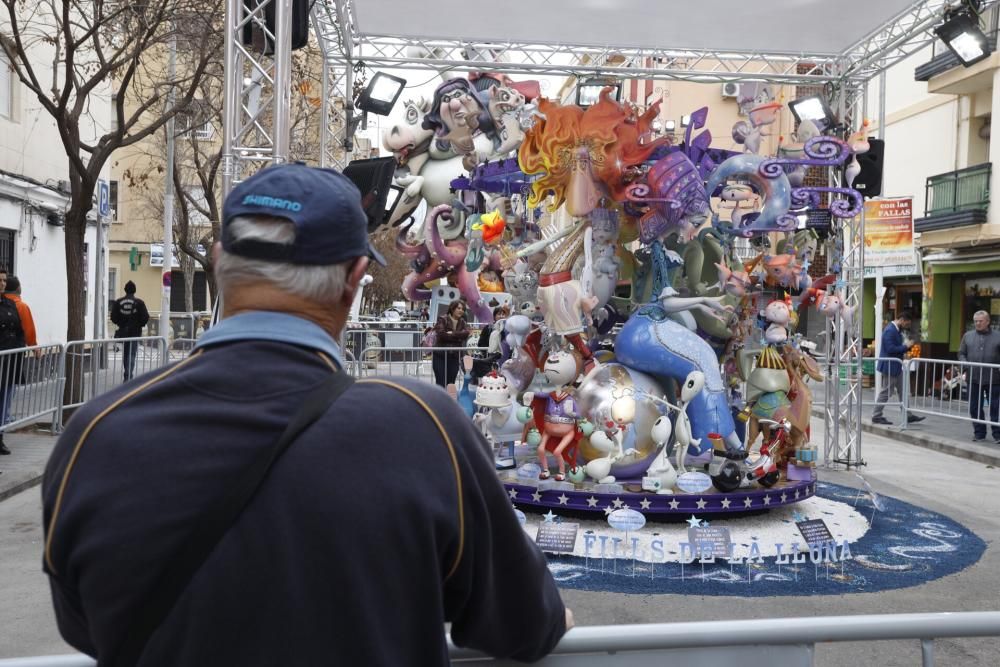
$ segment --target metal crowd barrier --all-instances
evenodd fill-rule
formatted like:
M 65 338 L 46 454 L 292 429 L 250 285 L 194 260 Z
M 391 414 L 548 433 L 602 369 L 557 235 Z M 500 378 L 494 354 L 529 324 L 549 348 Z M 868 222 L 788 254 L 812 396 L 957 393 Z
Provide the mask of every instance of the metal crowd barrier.
M 73 341 L 65 345 L 65 367 L 64 376 L 69 387 L 62 408 L 76 407 L 132 378 L 162 366 L 167 358 L 166 338 L 158 337 L 125 338 Z
M 986 364 L 970 362 L 914 358 L 907 361 L 909 380 L 906 384 L 906 409 L 915 413 L 952 418 L 986 425 L 1000 429 L 1000 364 Z M 971 407 L 978 399 L 980 408 L 977 412 L 981 418 L 973 418 Z
M 461 357 L 481 352 L 485 353 L 488 348 L 475 346 L 461 347 L 437 347 L 405 346 L 393 347 L 376 345 L 363 348 L 359 355 L 354 356 L 353 368 L 349 367 L 349 372 L 358 377 L 368 376 L 389 377 L 411 377 L 434 382 L 433 367 L 434 353 L 460 353 L 459 365 L 456 385 L 461 387 L 464 374 Z
M 0 431 L 5 431 L 37 420 L 51 413 L 54 429 L 58 426 L 57 421 L 63 395 L 64 377 L 62 373 L 63 345 L 48 345 L 0 351 Z
M 549 656 L 533 664 L 543 667 L 645 667 L 655 664 L 667 664 L 677 667 L 730 664 L 745 667 L 813 667 L 816 643 L 920 640 L 923 667 L 934 667 L 934 642 L 938 638 L 1000 637 L 1000 611 L 981 612 L 927 613 L 757 619 L 746 620 L 576 627 L 568 632 Z M 27 658 L 0 659 L 0 667 L 95 667 L 95 661 L 88 657 L 78 654 Z M 466 667 L 514 667 L 524 664 L 506 660 L 496 660 L 470 650 L 455 647 L 448 638 L 451 665 Z

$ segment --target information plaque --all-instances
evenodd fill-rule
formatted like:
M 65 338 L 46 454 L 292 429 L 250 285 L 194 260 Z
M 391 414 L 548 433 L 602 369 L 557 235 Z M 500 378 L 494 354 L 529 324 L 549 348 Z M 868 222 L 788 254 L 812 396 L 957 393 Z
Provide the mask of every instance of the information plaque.
M 797 527 L 806 542 L 810 547 L 824 545 L 835 540 L 826 524 L 822 519 L 814 519 L 796 522 Z
M 709 526 L 707 527 L 688 527 L 688 539 L 691 545 L 695 558 L 699 558 L 702 554 L 707 558 L 729 558 L 730 538 L 729 528 Z
M 575 523 L 542 522 L 539 526 L 535 542 L 542 551 L 562 553 L 570 553 L 574 551 L 579 524 Z

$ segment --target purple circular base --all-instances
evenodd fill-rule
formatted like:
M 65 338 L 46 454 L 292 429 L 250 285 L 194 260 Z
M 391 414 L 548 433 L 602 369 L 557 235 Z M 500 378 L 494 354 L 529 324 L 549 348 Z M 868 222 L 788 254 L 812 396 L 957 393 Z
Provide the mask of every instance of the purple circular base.
M 627 507 L 648 515 L 735 514 L 744 512 L 757 511 L 793 504 L 815 495 L 817 477 L 814 469 L 810 480 L 798 481 L 781 480 L 771 488 L 750 487 L 729 493 L 718 492 L 712 487 L 704 493 L 690 493 L 680 492 L 664 495 L 645 492 L 597 493 L 590 482 L 572 489 L 543 489 L 547 482 L 536 483 L 517 478 L 515 470 L 499 476 L 512 502 L 517 505 L 563 510 L 604 513 L 609 506 L 611 510 Z

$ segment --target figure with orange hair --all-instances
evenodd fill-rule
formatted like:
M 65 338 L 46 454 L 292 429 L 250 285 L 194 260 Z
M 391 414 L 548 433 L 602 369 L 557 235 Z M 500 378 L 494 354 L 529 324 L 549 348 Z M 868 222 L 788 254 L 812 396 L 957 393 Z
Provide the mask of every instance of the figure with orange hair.
M 538 207 L 546 196 L 552 195 L 551 212 L 564 204 L 568 213 L 581 221 L 552 240 L 564 239 L 556 252 L 551 253 L 539 272 L 538 300 L 547 326 L 554 332 L 563 336 L 588 360 L 593 356 L 581 336 L 583 331 L 582 316 L 596 305 L 595 296 L 585 293 L 579 281 L 572 278 L 571 269 L 583 249 L 589 224 L 586 218 L 606 199 L 625 201 L 630 170 L 643 162 L 666 138 L 644 143 L 643 138 L 651 135 L 652 121 L 658 113 L 657 103 L 639 117 L 632 107 L 624 107 L 610 98 L 611 88 L 604 88 L 598 102 L 584 110 L 577 106 L 561 106 L 541 100 L 539 112 L 543 117 L 526 134 L 518 155 L 520 167 L 527 175 L 541 175 L 532 183 L 528 207 Z

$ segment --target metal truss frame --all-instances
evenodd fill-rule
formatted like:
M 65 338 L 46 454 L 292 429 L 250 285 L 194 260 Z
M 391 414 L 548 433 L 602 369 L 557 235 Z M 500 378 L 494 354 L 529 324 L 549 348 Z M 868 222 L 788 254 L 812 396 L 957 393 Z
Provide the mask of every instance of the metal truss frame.
M 948 0 L 923 0 L 915 3 L 838 54 L 813 54 L 772 51 L 749 51 L 607 48 L 559 43 L 475 42 L 441 39 L 401 39 L 393 36 L 361 34 L 357 26 L 353 0 L 317 0 L 312 6 L 311 20 L 324 58 L 320 150 L 320 165 L 343 168 L 351 159 L 348 141 L 354 120 L 353 75 L 355 65 L 456 72 L 493 71 L 512 73 L 690 81 L 707 83 L 752 80 L 791 85 L 832 85 L 841 118 L 851 118 L 855 123 L 867 114 L 867 82 L 931 42 Z M 290 39 L 291 0 L 250 0 L 261 3 L 251 10 L 245 9 L 244 0 L 226 0 L 226 73 L 223 160 L 224 195 L 254 165 L 286 161 L 289 141 Z M 859 314 L 847 331 L 829 330 L 830 372 L 826 380 L 824 460 L 827 464 L 861 465 L 861 338 Z M 844 246 L 840 284 L 849 305 L 861 306 L 863 275 L 863 248 L 864 217 L 845 221 L 842 231 Z M 276 2 L 275 56 L 263 56 L 241 45 L 242 28 L 252 21 L 263 28 L 263 7 Z M 984 0 L 980 9 L 984 12 L 1000 0 Z M 880 83 L 884 99 L 884 73 Z M 414 51 L 427 55 L 415 59 Z M 878 112 L 884 115 L 884 100 Z M 489 61 L 478 56 L 489 53 Z

